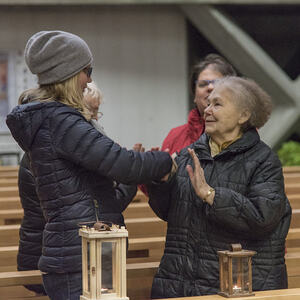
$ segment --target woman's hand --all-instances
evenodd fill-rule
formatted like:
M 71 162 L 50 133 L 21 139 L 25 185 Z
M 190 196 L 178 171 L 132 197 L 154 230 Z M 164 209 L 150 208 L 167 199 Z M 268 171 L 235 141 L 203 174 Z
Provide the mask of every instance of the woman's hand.
M 188 173 L 193 187 L 198 197 L 199 197 L 211 205 L 213 204 L 214 197 L 215 193 L 212 187 L 210 187 L 207 183 L 205 178 L 203 169 L 200 164 L 200 162 L 193 149 L 188 148 L 188 151 L 192 158 L 194 163 L 194 171 L 191 165 L 186 165 L 186 169 Z

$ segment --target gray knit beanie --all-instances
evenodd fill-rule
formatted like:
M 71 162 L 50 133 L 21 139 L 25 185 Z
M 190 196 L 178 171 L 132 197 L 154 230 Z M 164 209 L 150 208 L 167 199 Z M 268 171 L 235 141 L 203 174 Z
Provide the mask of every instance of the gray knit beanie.
M 25 48 L 25 60 L 31 72 L 38 76 L 38 83 L 41 85 L 61 82 L 73 76 L 92 63 L 92 54 L 88 46 L 85 41 L 76 35 L 62 31 L 40 31 L 32 36 L 28 41 Z

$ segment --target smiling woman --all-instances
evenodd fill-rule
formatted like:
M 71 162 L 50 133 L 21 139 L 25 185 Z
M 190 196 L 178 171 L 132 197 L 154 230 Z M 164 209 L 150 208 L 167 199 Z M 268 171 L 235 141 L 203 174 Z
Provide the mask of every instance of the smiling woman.
M 159 217 L 168 222 L 168 229 L 164 254 L 152 285 L 152 298 L 161 298 L 184 297 L 211 294 L 216 294 L 219 290 L 218 256 L 216 251 L 229 249 L 231 244 L 240 243 L 244 249 L 252 250 L 258 252 L 253 258 L 253 290 L 263 290 L 287 288 L 287 276 L 284 258 L 285 252 L 285 240 L 291 220 L 291 208 L 285 193 L 281 164 L 277 156 L 259 137 L 257 129 L 264 125 L 271 113 L 271 99 L 253 80 L 235 77 L 227 77 L 217 81 L 209 98 L 209 106 L 205 109 L 204 116 L 206 124 L 205 132 L 198 141 L 181 151 L 176 160 L 178 167 L 177 173 L 165 184 L 153 184 L 148 187 L 151 207 Z
M 235 77 L 228 77 L 225 79 L 221 79 L 216 82 L 214 91 L 211 94 L 208 99 L 208 106 L 204 111 L 205 127 L 206 125 L 205 131 L 211 138 L 215 142 L 222 148 L 223 143 L 227 143 L 237 139 L 239 137 L 245 132 L 251 128 L 260 128 L 266 123 L 271 113 L 272 107 L 272 103 L 268 94 L 264 91 L 252 80 Z

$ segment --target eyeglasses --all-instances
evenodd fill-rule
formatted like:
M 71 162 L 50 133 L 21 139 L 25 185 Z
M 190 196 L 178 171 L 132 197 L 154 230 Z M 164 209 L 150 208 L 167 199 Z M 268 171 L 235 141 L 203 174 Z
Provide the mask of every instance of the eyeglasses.
M 83 73 L 84 71 L 88 78 L 89 77 L 90 79 L 93 69 L 92 67 L 88 67 L 84 69 L 83 68 Z
M 217 79 L 213 80 L 196 80 L 195 83 L 198 87 L 204 87 L 210 85 L 208 84 L 213 84 L 217 82 L 219 80 Z
M 101 112 L 97 112 L 97 116 L 99 120 L 103 115 L 103 113 Z

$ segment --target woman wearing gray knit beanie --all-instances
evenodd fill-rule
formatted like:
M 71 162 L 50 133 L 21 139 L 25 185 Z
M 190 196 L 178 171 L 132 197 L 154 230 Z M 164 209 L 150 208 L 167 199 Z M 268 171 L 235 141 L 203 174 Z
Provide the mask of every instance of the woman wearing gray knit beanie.
M 169 154 L 164 152 L 146 152 L 128 151 L 94 128 L 90 122 L 91 114 L 83 101 L 83 91 L 91 80 L 92 54 L 86 42 L 76 35 L 61 31 L 42 31 L 35 34 L 29 39 L 25 48 L 25 60 L 32 73 L 38 76 L 39 87 L 23 92 L 19 99 L 19 103 L 7 117 L 7 124 L 13 136 L 28 157 L 37 195 L 45 218 L 45 225 L 43 233 L 42 255 L 39 260 L 38 267 L 43 272 L 43 283 L 48 296 L 53 300 L 79 300 L 82 291 L 81 264 L 81 240 L 78 234 L 78 223 L 101 220 L 123 225 L 124 221 L 114 187 L 114 181 L 126 184 L 137 184 L 160 180 L 172 169 L 172 160 Z M 19 182 L 20 191 L 23 183 L 20 177 Z M 26 222 L 36 222 L 34 217 Z

